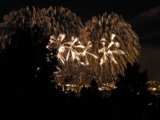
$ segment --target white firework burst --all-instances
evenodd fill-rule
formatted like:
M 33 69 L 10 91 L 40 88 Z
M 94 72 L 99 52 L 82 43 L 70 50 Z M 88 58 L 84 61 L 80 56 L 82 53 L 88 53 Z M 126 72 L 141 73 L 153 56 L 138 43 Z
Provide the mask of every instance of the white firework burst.
M 73 61 L 76 60 L 79 62 L 80 62 L 79 53 L 76 49 L 77 48 L 82 48 L 80 49 L 85 48 L 85 46 L 81 44 L 78 38 L 76 37 L 71 37 L 71 41 L 65 43 L 65 48 L 67 48 L 68 52 L 67 51 L 66 61 L 68 61 L 70 57 L 71 58 L 72 58 Z
M 114 34 L 112 34 L 111 37 L 111 41 L 106 48 L 106 42 L 107 42 L 105 38 L 102 38 L 101 41 L 100 41 L 103 46 L 101 49 L 100 48 L 98 52 L 100 53 L 104 53 L 103 54 L 100 60 L 100 65 L 101 65 L 107 62 L 108 58 L 109 58 L 115 63 L 113 64 L 117 64 L 119 63 L 115 60 L 114 55 L 115 54 L 125 54 L 122 50 L 118 49 L 113 50 L 109 48 L 112 48 L 113 45 L 115 45 L 117 49 L 118 47 L 119 49 L 120 45 L 118 42 L 114 42 L 114 39 L 116 35 Z
M 66 48 L 65 47 L 63 41 L 65 37 L 65 34 L 59 34 L 59 36 L 57 38 L 53 35 L 50 37 L 49 44 L 45 47 L 51 51 L 54 49 L 57 49 L 58 50 L 57 57 L 64 65 L 65 63 L 65 59 L 63 55 L 65 51 Z

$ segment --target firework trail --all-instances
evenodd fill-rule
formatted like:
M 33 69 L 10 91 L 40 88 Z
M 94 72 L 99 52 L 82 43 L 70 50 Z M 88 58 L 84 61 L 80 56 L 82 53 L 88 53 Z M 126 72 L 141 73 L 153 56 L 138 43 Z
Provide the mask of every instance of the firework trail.
M 64 46 L 68 49 L 67 57 L 66 55 L 66 61 L 70 60 L 69 59 L 69 57 L 72 58 L 73 61 L 76 60 L 79 62 L 80 62 L 79 55 L 79 54 L 76 50 L 75 48 L 85 48 L 85 46 L 83 46 L 80 42 L 77 37 L 71 37 L 71 41 L 64 43 L 68 46 Z M 71 57 L 70 56 L 71 55 Z
M 105 77 L 103 74 L 103 72 L 106 72 L 104 71 L 103 70 L 103 66 L 101 66 L 109 61 L 110 58 L 111 62 L 113 61 L 114 64 L 118 64 L 119 63 L 115 60 L 114 55 L 116 54 L 117 55 L 124 54 L 122 55 L 126 54 L 121 50 L 117 49 L 112 49 L 114 50 L 110 49 L 113 48 L 111 47 L 115 45 L 118 49 L 120 46 L 118 42 L 115 43 L 114 40 L 113 40 L 116 35 L 114 34 L 111 35 L 111 40 L 107 47 L 105 46 L 107 41 L 105 38 L 102 38 L 100 41 L 102 45 L 102 46 L 101 50 L 100 48 L 98 52 L 100 53 L 104 53 L 103 54 L 100 60 L 101 70 L 101 76 L 103 76 L 102 78 L 106 78 Z
M 88 52 L 88 49 L 92 47 L 92 45 L 90 41 L 88 41 L 87 45 L 84 49 L 80 54 L 80 56 L 84 57 L 85 59 L 83 63 L 81 60 L 81 64 L 84 65 L 89 65 L 89 63 L 87 55 L 89 55 L 95 58 L 96 59 L 98 59 L 98 56 L 95 55 L 90 52 Z

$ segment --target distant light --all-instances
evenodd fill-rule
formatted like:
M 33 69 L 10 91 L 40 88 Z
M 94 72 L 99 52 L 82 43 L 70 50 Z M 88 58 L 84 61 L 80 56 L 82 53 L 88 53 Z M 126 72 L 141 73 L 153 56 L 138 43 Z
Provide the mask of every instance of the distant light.
M 153 104 L 153 103 L 149 103 L 148 106 L 154 105 Z

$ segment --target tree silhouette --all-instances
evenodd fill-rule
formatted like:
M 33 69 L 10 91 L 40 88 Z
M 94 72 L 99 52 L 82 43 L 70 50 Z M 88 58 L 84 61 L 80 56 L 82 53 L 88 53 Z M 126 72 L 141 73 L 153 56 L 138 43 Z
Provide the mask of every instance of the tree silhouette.
M 128 62 L 127 67 L 125 71 L 125 76 L 119 75 L 119 81 L 117 84 L 117 89 L 113 90 L 111 95 L 110 98 L 112 105 L 114 113 L 119 117 L 117 118 L 142 118 L 142 112 L 146 111 L 148 107 L 149 104 L 151 103 L 155 104 L 155 102 L 156 98 L 148 91 L 147 90 L 148 87 L 146 83 L 148 81 L 147 70 L 144 70 L 144 72 L 139 72 L 140 64 L 139 66 L 137 62 L 136 61 L 133 65 L 129 63 Z
M 102 93 L 98 90 L 98 84 L 95 79 L 92 79 L 88 88 L 84 86 L 81 88 L 80 95 L 80 108 L 82 109 L 81 114 L 85 116 L 86 117 L 93 118 L 99 116 L 98 118 L 102 117 L 98 115 L 100 114 L 98 113 L 102 114 L 101 111 L 102 109 L 100 108 L 103 101 L 102 97 Z
M 19 29 L 12 37 L 11 42 L 10 44 L 6 44 L 5 54 L 4 54 L 6 62 L 5 67 L 8 71 L 5 71 L 5 80 L 7 81 L 5 85 L 6 89 L 8 109 L 8 113 L 16 119 L 19 119 L 16 117 L 23 117 L 25 116 L 30 117 L 33 115 L 35 116 L 41 113 L 43 113 L 46 107 L 49 106 L 47 100 L 48 100 L 51 83 L 50 80 L 52 79 L 51 77 L 56 68 L 54 67 L 58 64 L 56 56 L 48 61 L 47 62 L 46 55 L 48 54 L 48 50 L 46 48 L 47 43 L 49 39 L 43 36 L 43 30 L 36 26 L 32 27 L 34 28 L 29 28 L 25 27 L 24 29 Z M 26 114 L 31 113 L 28 115 Z M 52 53 L 55 54 L 57 53 Z

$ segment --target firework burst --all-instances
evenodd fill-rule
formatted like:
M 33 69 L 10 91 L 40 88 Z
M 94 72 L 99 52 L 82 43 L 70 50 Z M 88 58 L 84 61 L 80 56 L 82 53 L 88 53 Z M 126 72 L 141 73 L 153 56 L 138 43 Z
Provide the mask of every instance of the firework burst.
M 136 33 L 132 29 L 131 25 L 124 20 L 123 17 L 118 15 L 114 13 L 109 14 L 105 13 L 101 16 L 97 17 L 92 17 L 92 19 L 86 22 L 84 26 L 82 23 L 80 17 L 76 16 L 76 14 L 72 12 L 67 8 L 59 7 L 52 8 L 52 6 L 48 8 L 37 9 L 34 7 L 31 9 L 28 7 L 15 11 L 16 10 L 12 11 L 4 16 L 3 21 L 0 25 L 0 40 L 3 48 L 5 48 L 5 43 L 9 43 L 13 41 L 11 41 L 11 36 L 16 33 L 17 30 L 25 28 L 27 25 L 27 28 L 32 29 L 36 25 L 43 31 L 42 34 L 44 38 L 50 38 L 49 43 L 46 47 L 48 50 L 52 51 L 57 48 L 57 57 L 62 64 L 63 65 L 68 68 L 71 67 L 78 62 L 79 68 L 80 70 L 80 65 L 86 66 L 92 69 L 93 73 L 97 76 L 101 74 L 103 81 L 117 77 L 118 74 L 124 75 L 124 70 L 128 62 L 132 64 L 133 63 L 138 60 L 138 56 L 140 55 L 140 51 L 141 47 L 139 43 L 139 39 Z M 70 68 L 69 71 L 73 68 Z
M 61 62 L 61 63 L 65 64 L 65 57 L 64 59 L 63 55 L 65 51 L 65 47 L 63 43 L 63 39 L 65 38 L 65 34 L 59 34 L 58 38 L 57 38 L 53 35 L 50 37 L 49 44 L 45 47 L 51 51 L 54 51 L 52 50 L 57 49 L 58 50 L 57 57 Z
M 48 38 L 54 33 L 55 36 L 57 36 L 61 33 L 66 33 L 66 37 L 65 35 L 66 40 L 68 40 L 73 36 L 79 36 L 81 28 L 83 27 L 80 17 L 76 16 L 76 14 L 71 11 L 67 8 L 61 7 L 54 7 L 50 6 L 49 8 L 36 9 L 35 7 L 29 8 L 30 7 L 22 8 L 19 10 L 13 10 L 7 14 L 3 16 L 3 21 L 4 22 L 0 23 L 0 40 L 3 48 L 5 48 L 5 43 L 10 43 L 11 41 L 11 37 L 18 29 L 22 29 L 26 27 L 30 28 L 31 30 L 35 25 L 37 26 L 43 30 L 43 36 Z
M 106 42 L 107 42 L 105 38 L 102 38 L 101 41 L 100 41 L 103 46 L 101 49 L 100 48 L 98 52 L 101 53 L 103 53 L 102 58 L 100 60 L 100 65 L 101 65 L 107 62 L 108 58 L 108 57 L 115 63 L 113 64 L 117 64 L 119 63 L 115 60 L 114 55 L 115 54 L 125 54 L 122 50 L 116 49 L 111 50 L 113 49 L 111 49 L 114 44 L 118 49 L 120 46 L 118 42 L 115 43 L 113 40 L 116 35 L 114 34 L 112 34 L 111 37 L 111 41 L 106 48 L 106 45 L 105 47 Z
M 136 62 L 140 52 L 141 46 L 140 48 L 139 39 L 137 35 L 132 29 L 131 25 L 124 20 L 123 17 L 113 13 L 107 15 L 107 13 L 105 13 L 101 16 L 97 17 L 92 17 L 92 19 L 86 22 L 85 27 L 82 28 L 81 33 L 79 38 L 84 42 L 88 42 L 85 40 L 90 40 L 93 45 L 91 49 L 92 53 L 98 56 L 100 59 L 96 60 L 96 61 L 92 58 L 88 58 L 88 60 L 91 66 L 97 75 L 98 76 L 99 75 L 104 76 L 103 80 L 111 79 L 117 77 L 118 74 L 124 75 L 124 70 L 126 66 L 127 62 L 132 63 Z
M 79 55 L 79 54 L 76 50 L 76 48 L 85 48 L 85 46 L 83 46 L 80 42 L 77 37 L 71 37 L 71 41 L 65 43 L 66 46 L 65 46 L 68 50 L 67 56 L 66 57 L 66 61 L 70 60 L 69 59 L 69 57 L 72 58 L 73 61 L 76 60 L 79 62 L 80 62 Z M 71 55 L 71 57 L 70 56 Z

